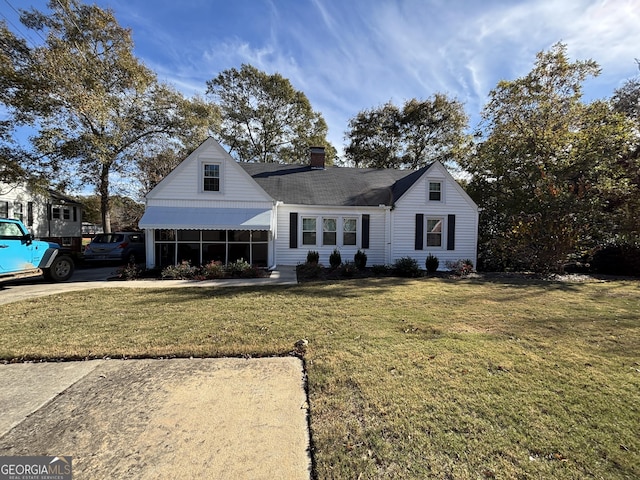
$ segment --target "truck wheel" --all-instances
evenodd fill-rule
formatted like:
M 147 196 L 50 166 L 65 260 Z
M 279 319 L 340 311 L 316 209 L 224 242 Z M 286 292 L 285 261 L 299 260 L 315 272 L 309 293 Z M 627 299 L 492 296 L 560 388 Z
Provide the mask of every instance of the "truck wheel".
M 56 282 L 60 282 L 68 280 L 72 275 L 74 271 L 74 263 L 71 257 L 63 255 L 56 258 L 48 269 L 44 270 L 44 275 L 46 279 Z

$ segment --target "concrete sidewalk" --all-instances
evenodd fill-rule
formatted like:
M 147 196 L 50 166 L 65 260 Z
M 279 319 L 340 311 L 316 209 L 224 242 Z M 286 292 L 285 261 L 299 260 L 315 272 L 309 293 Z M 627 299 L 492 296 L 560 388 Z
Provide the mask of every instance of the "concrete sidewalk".
M 152 479 L 170 478 L 193 479 L 309 479 L 311 467 L 307 421 L 308 412 L 302 362 L 294 357 L 281 358 L 239 359 L 106 360 L 75 362 L 0 365 L 0 403 L 3 407 L 0 424 L 0 455 L 72 455 L 74 478 L 108 479 L 127 478 Z

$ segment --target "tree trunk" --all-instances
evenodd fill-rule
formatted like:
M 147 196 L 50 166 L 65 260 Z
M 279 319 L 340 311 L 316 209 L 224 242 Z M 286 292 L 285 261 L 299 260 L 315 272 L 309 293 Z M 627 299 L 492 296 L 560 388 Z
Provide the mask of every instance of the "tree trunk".
M 107 164 L 103 164 L 101 169 L 99 191 L 101 199 L 101 212 L 103 232 L 106 233 L 111 233 L 110 203 L 109 192 L 109 168 Z

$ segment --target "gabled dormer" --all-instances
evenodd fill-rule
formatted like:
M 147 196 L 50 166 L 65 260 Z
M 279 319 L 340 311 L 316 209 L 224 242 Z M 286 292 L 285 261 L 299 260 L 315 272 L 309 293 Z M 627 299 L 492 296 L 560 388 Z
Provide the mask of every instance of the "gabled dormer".
M 184 200 L 208 202 L 272 202 L 273 200 L 238 164 L 214 139 L 209 138 L 195 150 L 147 194 L 147 201 L 174 200 Z

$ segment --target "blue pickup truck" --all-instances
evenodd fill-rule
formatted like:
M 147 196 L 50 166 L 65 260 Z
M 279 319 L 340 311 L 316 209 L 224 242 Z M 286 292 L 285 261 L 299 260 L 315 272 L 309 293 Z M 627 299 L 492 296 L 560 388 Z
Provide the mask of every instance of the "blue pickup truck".
M 32 276 L 43 275 L 46 279 L 57 282 L 66 281 L 72 276 L 75 267 L 72 257 L 63 251 L 58 244 L 36 240 L 19 220 L 0 218 L 0 281 L 16 278 Z

